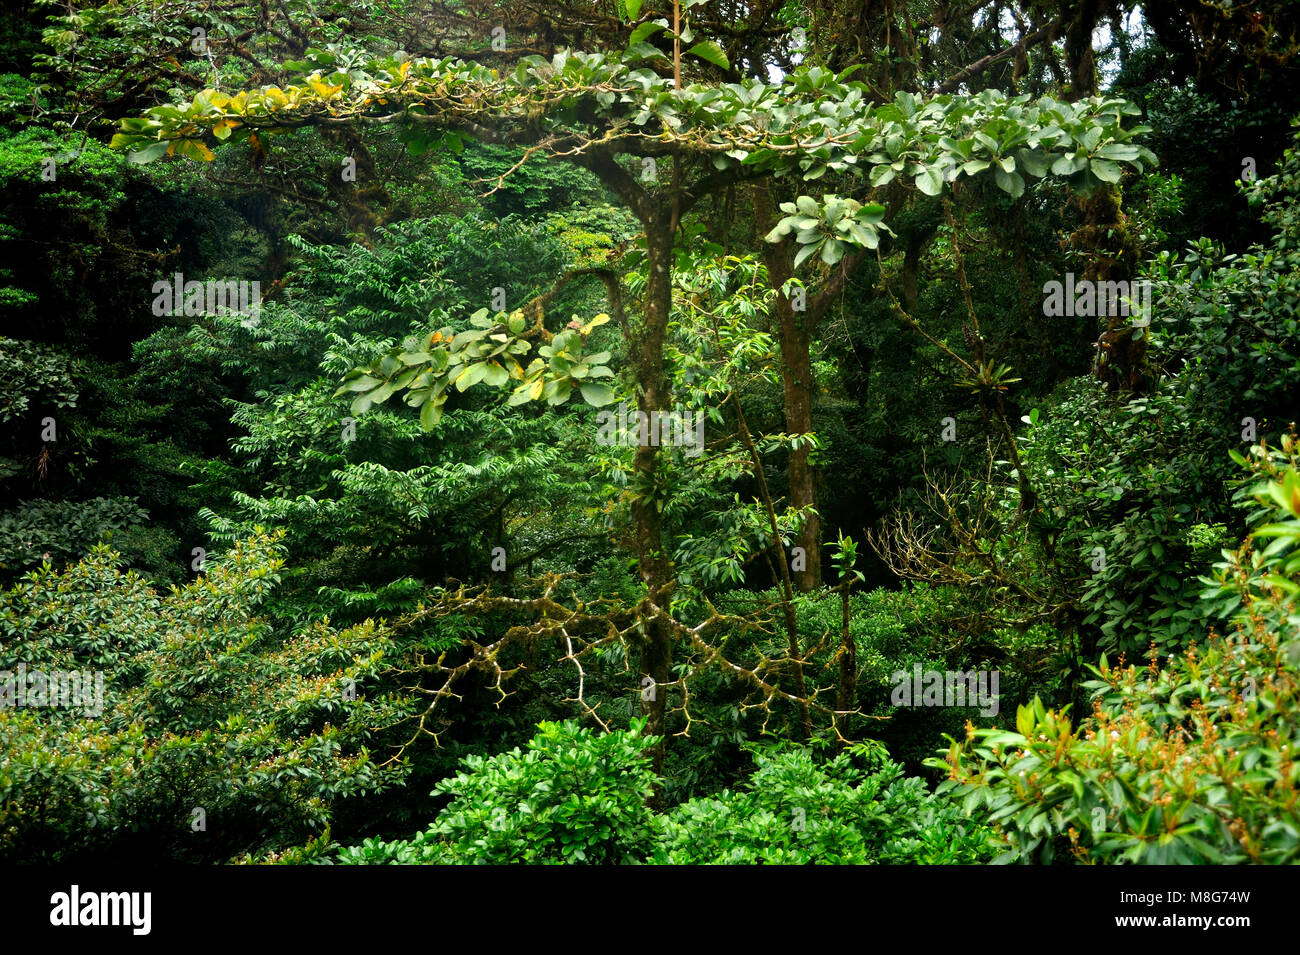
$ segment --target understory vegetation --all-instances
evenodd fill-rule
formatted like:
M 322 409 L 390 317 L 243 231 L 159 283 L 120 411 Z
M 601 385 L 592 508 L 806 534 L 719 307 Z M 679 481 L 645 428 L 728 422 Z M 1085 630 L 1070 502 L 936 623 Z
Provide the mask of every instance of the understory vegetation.
M 527 0 L 242 4 L 22 0 L 0 31 L 0 842 L 0 860 L 28 863 L 134 860 L 204 864 L 1300 864 L 1300 150 L 1300 12 L 1285 0 L 1242 5 L 1206 0 L 999 0 L 963 5 L 917 0 Z

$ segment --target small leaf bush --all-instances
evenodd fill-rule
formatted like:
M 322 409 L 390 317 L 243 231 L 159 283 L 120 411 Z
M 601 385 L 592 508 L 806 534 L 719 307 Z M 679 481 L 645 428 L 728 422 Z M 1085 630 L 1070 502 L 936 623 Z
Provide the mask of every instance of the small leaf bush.
M 757 755 L 758 768 L 744 790 L 689 801 L 668 815 L 652 861 L 671 864 L 858 864 L 881 863 L 955 864 L 982 862 L 993 856 L 986 846 L 992 831 L 963 818 L 955 806 L 933 798 L 920 778 L 903 778 L 900 765 L 885 758 L 880 747 L 858 745 L 819 766 L 809 749 L 797 749 Z
M 1257 504 L 1250 525 L 1267 546 L 1260 550 L 1251 538 L 1217 566 L 1202 595 L 1217 616 L 1228 615 L 1230 629 L 1161 662 L 1153 647 L 1149 667 L 1102 661 L 1091 684 L 1095 712 L 1076 727 L 1066 710 L 1050 710 L 1037 700 L 1018 709 L 1016 731 L 969 729 L 965 741 L 953 742 L 945 758 L 931 763 L 949 769 L 950 780 L 940 787 L 997 828 L 1004 849 L 1000 861 L 1050 862 L 1066 853 L 1086 862 L 1164 864 L 1300 863 L 1300 763 L 1300 622 L 1295 603 L 1300 575 L 1300 478 L 1294 437 L 1286 438 L 1281 454 L 1259 448 L 1250 466 L 1263 480 L 1250 491 Z
M 339 853 L 344 863 L 476 863 L 489 864 L 624 863 L 640 861 L 652 850 L 654 815 L 647 805 L 655 780 L 646 751 L 657 739 L 640 735 L 640 723 L 634 722 L 631 730 L 596 735 L 572 722 L 543 724 L 528 745 L 493 757 L 469 756 L 463 760 L 465 771 L 438 784 L 434 794 L 453 796 L 434 824 L 411 840 L 386 843 L 376 839 Z
M 339 632 L 321 621 L 286 640 L 257 611 L 277 584 L 282 563 L 276 535 L 262 532 L 233 549 L 189 584 L 161 595 L 135 573 L 120 569 L 120 557 L 101 544 L 84 560 L 60 572 L 43 566 L 0 595 L 0 671 L 6 680 L 24 663 L 28 671 L 85 670 L 103 675 L 102 709 L 0 705 L 0 859 L 19 862 L 59 862 L 115 857 L 128 846 L 133 859 L 215 863 L 291 849 L 327 832 L 337 801 L 385 790 L 403 777 L 404 765 L 377 766 L 366 749 L 375 729 L 407 715 L 401 699 L 366 691 L 383 669 L 392 641 L 372 620 Z M 203 809 L 201 829 L 193 810 Z
M 799 748 L 755 754 L 758 767 L 745 789 L 692 800 L 660 815 L 646 805 L 655 781 L 647 751 L 657 739 L 640 735 L 640 721 L 633 721 L 631 730 L 597 734 L 574 723 L 543 723 L 529 746 L 489 758 L 473 756 L 464 759 L 465 771 L 439 784 L 435 793 L 454 797 L 432 826 L 410 839 L 387 842 L 375 838 L 338 851 L 343 864 L 568 863 L 678 864 L 843 863 L 904 862 L 930 864 L 979 862 L 991 858 L 991 830 L 964 818 L 955 805 L 933 797 L 919 778 L 902 779 L 901 767 L 886 758 L 878 744 L 857 746 L 827 761 L 818 760 L 810 750 Z

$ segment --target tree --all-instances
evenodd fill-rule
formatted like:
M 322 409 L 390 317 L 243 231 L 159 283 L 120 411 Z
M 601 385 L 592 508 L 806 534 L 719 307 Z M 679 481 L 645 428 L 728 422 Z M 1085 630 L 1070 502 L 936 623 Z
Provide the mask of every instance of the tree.
M 277 535 L 260 534 L 234 548 L 191 583 L 160 595 L 102 544 L 80 563 L 56 571 L 46 565 L 0 595 L 0 735 L 6 756 L 0 783 L 0 856 L 51 861 L 106 857 L 128 844 L 137 859 L 224 861 L 290 847 L 327 832 L 336 804 L 350 796 L 378 792 L 402 780 L 406 766 L 377 766 L 366 751 L 377 727 L 402 716 L 409 703 L 377 689 L 391 636 L 372 621 L 339 631 L 319 621 L 292 638 L 278 634 L 259 608 L 276 586 L 282 565 Z
M 923 103 L 907 93 L 876 107 L 865 85 L 816 67 L 796 70 L 779 82 L 681 83 L 681 57 L 673 61 L 675 77 L 668 80 L 647 67 L 664 56 L 644 40 L 669 26 L 662 20 L 638 25 L 628 51 L 608 54 L 559 53 L 550 61 L 527 57 L 509 74 L 459 60 L 373 58 L 341 67 L 336 59 L 306 77 L 305 84 L 226 93 L 207 89 L 187 103 L 155 108 L 125 121 L 113 144 L 145 161 L 172 154 L 205 161 L 212 155 L 204 136 L 224 144 L 303 125 L 399 124 L 416 143 L 454 144 L 469 136 L 576 162 L 590 170 L 634 212 L 644 229 L 646 281 L 638 320 L 628 320 L 625 327 L 640 410 L 648 414 L 670 410 L 672 397 L 665 374 L 665 335 L 671 315 L 674 244 L 683 217 L 708 193 L 745 181 L 793 173 L 812 181 L 830 172 L 858 171 L 879 187 L 897 176 L 907 176 L 926 195 L 936 195 L 953 179 L 991 173 L 1001 189 L 1018 197 L 1031 179 L 1054 173 L 1088 191 L 1109 177 L 1112 161 L 1140 166 L 1153 158 L 1122 123 L 1135 109 L 1119 99 L 1094 97 L 1071 104 L 984 92 L 975 97 L 939 96 Z M 657 686 L 669 686 L 675 631 L 668 619 L 674 572 L 664 546 L 662 507 L 657 488 L 657 446 L 636 449 L 637 496 L 632 507 L 639 573 L 647 588 L 640 674 Z M 815 253 L 832 265 L 853 248 L 876 244 L 881 230 L 880 207 L 806 198 L 779 226 L 794 229 L 804 257 Z M 440 394 L 423 376 L 449 367 L 444 350 L 404 361 L 386 355 L 361 398 L 384 399 L 399 389 L 415 387 L 425 423 L 435 424 Z M 504 351 L 512 350 L 525 330 L 514 316 L 482 317 L 485 335 L 507 335 Z M 647 733 L 663 735 L 665 693 L 647 700 Z M 726 60 L 717 45 L 704 40 L 688 50 L 713 68 L 726 69 Z M 504 377 L 533 383 L 525 397 L 540 398 L 546 386 L 516 364 Z M 530 316 L 538 337 L 545 331 L 543 310 L 538 306 Z M 552 358 L 549 372 L 557 382 L 568 375 Z M 561 330 L 565 347 L 577 338 Z M 649 170 L 653 182 L 637 181 Z

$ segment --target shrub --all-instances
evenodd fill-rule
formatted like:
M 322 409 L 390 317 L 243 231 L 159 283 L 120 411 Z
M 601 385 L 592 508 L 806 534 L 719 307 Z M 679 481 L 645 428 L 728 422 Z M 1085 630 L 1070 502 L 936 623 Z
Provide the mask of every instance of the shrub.
M 549 863 L 836 863 L 905 862 L 929 864 L 975 862 L 989 858 L 991 830 L 963 819 L 955 805 L 933 798 L 919 778 L 902 779 L 900 766 L 886 759 L 879 744 L 860 745 L 825 762 L 803 748 L 757 753 L 758 769 L 744 790 L 693 800 L 659 816 L 645 804 L 655 782 L 646 751 L 658 740 L 640 735 L 641 724 L 634 720 L 631 730 L 597 734 L 571 723 L 543 723 L 525 752 L 518 749 L 490 758 L 466 757 L 464 772 L 438 785 L 434 793 L 454 795 L 434 824 L 411 839 L 386 842 L 375 838 L 339 851 L 339 861 L 348 864 Z
M 1249 540 L 1221 564 L 1202 595 L 1217 612 L 1232 614 L 1229 634 L 1211 632 L 1203 649 L 1194 645 L 1161 665 L 1153 644 L 1150 666 L 1110 665 L 1104 656 L 1090 685 L 1096 697 L 1094 714 L 1075 729 L 1066 711 L 1047 710 L 1039 700 L 1018 710 L 1016 732 L 969 729 L 964 743 L 953 742 L 945 759 L 931 762 L 949 769 L 952 778 L 940 788 L 960 798 L 965 811 L 979 811 L 998 829 L 1006 848 L 1001 861 L 1051 861 L 1065 851 L 1086 862 L 1170 864 L 1293 863 L 1300 861 L 1300 765 L 1294 759 L 1300 740 L 1300 622 L 1294 609 L 1300 574 L 1300 476 L 1293 437 L 1284 441 L 1284 455 L 1262 455 L 1252 466 L 1266 479 L 1252 490 L 1259 505 L 1251 521 L 1255 536 L 1273 541 L 1259 552 Z
M 118 552 L 132 565 L 147 565 L 150 569 L 164 564 L 164 553 L 175 546 L 175 539 L 165 531 L 149 526 L 147 512 L 131 497 L 98 497 L 80 501 L 35 500 L 19 502 L 13 509 L 0 514 L 0 580 L 9 580 L 47 560 L 55 564 L 78 558 L 101 540 L 110 539 Z
M 213 861 L 294 847 L 327 828 L 335 800 L 382 790 L 402 777 L 403 767 L 377 768 L 365 748 L 372 728 L 406 715 L 399 701 L 380 696 L 368 700 L 362 687 L 377 675 L 390 644 L 387 635 L 371 621 L 339 632 L 321 622 L 288 640 L 282 640 L 256 612 L 280 573 L 277 538 L 263 533 L 240 545 L 187 586 L 160 595 L 133 572 L 121 572 L 118 555 L 99 545 L 87 559 L 58 573 L 45 566 L 0 595 L 0 672 L 7 684 L 25 663 L 28 671 L 83 670 L 103 674 L 102 709 L 0 706 L 0 858 L 25 861 L 60 861 L 127 852 L 134 858 Z
M 438 784 L 433 793 L 454 797 L 432 826 L 409 841 L 384 842 L 374 839 L 340 852 L 340 861 L 347 863 L 472 863 L 491 864 L 626 863 L 640 861 L 652 848 L 655 818 L 646 803 L 655 780 L 646 751 L 658 738 L 640 735 L 641 724 L 635 720 L 629 730 L 596 735 L 571 722 L 543 723 L 524 751 L 518 748 L 493 757 L 469 756 L 463 760 L 465 771 Z
M 893 863 L 944 864 L 977 862 L 992 856 L 985 846 L 992 832 L 961 817 L 955 806 L 933 798 L 920 778 L 903 778 L 900 765 L 887 759 L 879 746 L 858 745 L 820 765 L 808 749 L 777 751 L 757 756 L 758 769 L 743 792 L 724 791 L 718 797 L 691 800 L 674 810 L 664 821 L 662 842 L 657 846 L 652 861 L 670 864 L 796 864 L 815 863 L 842 864 Z

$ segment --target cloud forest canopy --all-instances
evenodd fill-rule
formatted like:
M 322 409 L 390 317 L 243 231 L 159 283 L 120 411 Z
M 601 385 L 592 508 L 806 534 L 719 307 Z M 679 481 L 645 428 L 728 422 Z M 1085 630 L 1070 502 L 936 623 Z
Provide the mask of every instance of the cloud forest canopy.
M 1286 864 L 1300 859 L 1295 728 L 1300 495 L 1294 395 L 1300 394 L 1296 9 L 1283 2 L 676 0 L 229 4 L 26 2 L 0 35 L 0 425 L 0 856 L 13 862 L 392 863 Z

